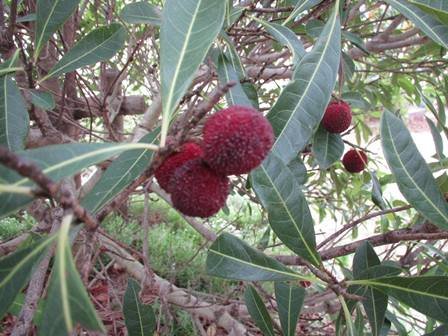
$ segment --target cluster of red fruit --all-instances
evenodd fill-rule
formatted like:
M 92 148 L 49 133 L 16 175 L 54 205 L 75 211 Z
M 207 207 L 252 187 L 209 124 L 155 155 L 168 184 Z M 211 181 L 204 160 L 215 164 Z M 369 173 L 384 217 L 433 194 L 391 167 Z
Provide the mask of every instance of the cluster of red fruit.
M 188 216 L 201 217 L 210 217 L 219 211 L 224 205 L 229 192 L 229 181 L 228 176 L 248 173 L 262 162 L 273 145 L 274 137 L 272 126 L 262 114 L 253 108 L 236 105 L 213 114 L 206 122 L 203 131 L 203 143 L 187 142 L 175 153 L 166 158 L 156 171 L 155 176 L 160 186 L 171 195 L 173 206 L 182 213 Z
M 331 133 L 341 133 L 348 129 L 350 126 L 352 118 L 352 112 L 350 106 L 346 102 L 342 101 L 333 101 L 328 105 L 321 123 L 326 130 Z M 354 173 L 358 173 L 364 170 L 368 159 L 364 151 L 353 149 L 348 150 L 342 158 L 343 165 L 348 172 Z

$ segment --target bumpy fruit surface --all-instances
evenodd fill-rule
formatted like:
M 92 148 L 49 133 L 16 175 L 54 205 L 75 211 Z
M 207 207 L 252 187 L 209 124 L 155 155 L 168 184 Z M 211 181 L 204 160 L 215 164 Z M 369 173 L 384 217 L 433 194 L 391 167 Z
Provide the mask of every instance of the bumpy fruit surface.
M 350 149 L 343 157 L 342 162 L 345 168 L 348 172 L 354 173 L 358 173 L 364 170 L 368 160 L 367 155 L 362 150 Z
M 222 110 L 214 114 L 206 121 L 203 132 L 204 140 L 204 159 L 213 170 L 222 175 L 231 175 L 244 174 L 249 172 L 260 164 L 267 155 L 273 144 L 274 138 L 272 127 L 266 118 L 259 112 L 252 108 L 236 105 Z
M 163 161 L 163 163 L 159 166 L 155 172 L 155 176 L 160 186 L 166 191 L 170 193 L 171 191 L 170 185 L 170 181 L 176 169 L 182 166 L 186 162 L 200 157 L 203 155 L 203 151 L 201 147 L 197 144 L 192 142 L 188 142 L 181 146 L 180 151 L 171 155 Z
M 171 197 L 173 205 L 175 208 L 185 215 L 195 217 L 209 217 L 217 213 L 224 205 L 229 192 L 229 179 L 225 176 L 219 175 L 209 168 L 202 159 L 194 159 L 183 164 L 180 168 L 176 169 L 171 182 L 171 188 L 172 192 Z
M 322 120 L 322 125 L 328 132 L 333 133 L 341 133 L 349 128 L 351 123 L 352 117 L 352 112 L 350 106 L 346 102 L 342 101 L 332 101 L 328 106 L 325 112 L 324 116 Z

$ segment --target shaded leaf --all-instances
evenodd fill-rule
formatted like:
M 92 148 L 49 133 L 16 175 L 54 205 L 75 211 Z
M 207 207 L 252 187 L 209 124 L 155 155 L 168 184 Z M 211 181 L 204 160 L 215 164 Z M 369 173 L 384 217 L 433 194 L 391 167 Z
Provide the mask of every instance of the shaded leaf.
M 448 2 L 445 0 L 408 0 L 413 4 L 425 12 L 434 16 L 443 24 L 448 25 Z
M 72 219 L 72 215 L 67 215 L 63 220 L 57 238 L 57 246 L 52 274 L 49 286 L 47 300 L 44 309 L 43 319 L 39 329 L 41 333 L 50 336 L 58 335 L 65 336 L 72 332 L 78 323 L 88 330 L 105 332 L 104 327 L 99 319 L 78 273 L 71 252 L 69 237 L 69 230 Z
M 357 248 L 354 256 L 353 263 L 353 275 L 355 279 L 359 279 L 362 272 L 368 269 L 373 266 L 380 265 L 380 261 L 378 257 L 371 244 L 366 241 Z
M 433 139 L 437 155 L 439 159 L 440 160 L 445 158 L 445 156 L 443 152 L 443 141 L 442 137 L 437 128 L 437 127 L 432 120 L 426 117 L 427 122 L 430 127 L 430 129 Z
M 145 169 L 149 166 L 153 155 L 153 151 L 146 149 L 137 149 L 124 152 L 120 156 L 116 158 L 103 174 L 92 190 L 82 199 L 81 205 L 89 211 L 95 213 L 102 209 L 108 203 L 119 193 L 123 190 L 133 181 L 142 174 Z M 155 143 L 161 129 L 158 129 L 142 137 L 139 143 Z
M 293 10 L 286 20 L 282 24 L 285 25 L 292 20 L 293 20 L 301 13 L 313 7 L 321 2 L 323 0 L 299 0 L 295 6 Z
M 49 237 L 19 250 L 0 259 L 0 319 L 2 319 L 4 315 L 14 301 L 16 297 L 28 281 L 34 265 L 44 253 L 47 248 L 54 239 L 54 237 Z
M 381 136 L 383 151 L 388 164 L 392 172 L 396 179 L 399 189 L 408 202 L 421 214 L 437 226 L 444 228 L 448 228 L 448 206 L 438 187 L 436 182 L 431 172 L 412 139 L 410 133 L 402 121 L 386 110 L 381 118 Z
M 287 163 L 303 149 L 309 141 L 317 128 L 322 118 L 335 84 L 340 61 L 340 25 L 337 8 L 335 9 L 312 51 L 302 58 L 295 70 L 293 81 L 285 87 L 269 113 L 268 118 L 272 125 L 277 138 L 273 148 L 274 153 Z
M 296 335 L 296 329 L 298 318 L 304 302 L 305 296 L 305 289 L 301 287 L 294 286 L 284 282 L 275 282 L 275 295 L 278 307 L 278 311 L 281 324 L 284 336 L 292 336 Z
M 424 335 L 425 336 L 444 336 L 448 335 L 448 325 L 441 325 L 441 326 L 437 328 L 433 331 Z
M 280 281 L 298 279 L 304 278 L 293 272 L 279 262 L 252 248 L 248 244 L 232 235 L 227 233 L 222 233 L 211 246 L 207 254 L 206 265 L 207 273 L 210 275 L 228 279 L 233 279 L 251 281 Z
M 374 279 L 358 280 L 352 281 L 353 283 L 370 286 L 380 290 L 402 302 L 423 314 L 445 323 L 448 322 L 448 277 L 440 276 L 422 276 L 418 277 L 386 277 Z
M 430 38 L 439 44 L 448 49 L 448 26 L 443 24 L 432 16 L 432 15 L 425 12 L 407 1 L 401 0 L 385 0 L 385 2 L 389 4 L 410 20 L 421 30 Z
M 127 150 L 140 149 L 147 149 L 149 145 L 144 143 L 130 144 L 95 144 L 68 144 L 48 146 L 30 150 L 21 151 L 17 153 L 22 158 L 33 162 L 49 177 L 54 181 L 58 181 L 64 178 L 75 174 L 85 168 L 108 159 Z M 21 208 L 33 200 L 33 198 L 29 196 L 10 193 L 0 193 L 0 217 L 5 216 Z M 35 186 L 35 184 L 28 179 L 22 177 L 13 171 L 0 164 L 0 180 L 4 181 L 17 187 L 24 186 Z
M 93 30 L 72 47 L 62 58 L 49 72 L 45 77 L 40 80 L 41 82 L 48 78 L 57 76 L 77 69 L 88 65 L 92 65 L 100 61 L 104 61 L 109 59 L 112 57 L 123 47 L 127 34 L 122 25 L 117 23 L 112 23 L 112 24 Z
M 161 74 L 161 87 L 163 111 L 161 138 L 161 142 L 164 146 L 170 119 L 172 113 L 190 85 L 194 75 L 209 49 L 222 27 L 226 10 L 226 2 L 221 0 L 183 0 L 181 4 L 176 0 L 166 0 L 164 4 L 160 34 Z
M 372 185 L 372 200 L 376 206 L 377 205 L 380 209 L 384 210 L 387 207 L 382 195 L 382 191 L 381 186 L 375 172 L 371 171 L 369 171 L 371 177 Z
M 269 22 L 253 17 L 256 21 L 263 25 L 267 32 L 273 37 L 281 44 L 285 46 L 289 49 L 293 56 L 293 64 L 297 64 L 297 63 L 306 53 L 304 48 L 297 35 L 293 31 L 286 27 L 275 23 Z
M 41 50 L 51 37 L 62 25 L 74 11 L 81 0 L 37 0 L 36 19 L 36 27 L 34 51 L 34 60 L 37 60 Z
M 149 24 L 157 26 L 160 26 L 161 22 L 161 13 L 159 8 L 146 1 L 140 1 L 142 2 L 137 2 L 126 5 L 121 12 L 120 16 L 123 20 L 125 22 L 129 24 Z
M 233 80 L 236 84 L 230 89 L 226 95 L 226 99 L 229 106 L 234 105 L 252 106 L 251 102 L 244 91 L 239 79 L 238 75 L 232 64 L 223 52 L 220 52 L 218 56 L 218 61 L 217 70 L 218 74 L 219 82 L 223 85 Z
M 274 336 L 274 333 L 272 320 L 262 300 L 255 289 L 252 286 L 248 285 L 245 291 L 244 296 L 246 305 L 249 312 L 251 316 L 258 328 L 262 331 L 263 335 Z
M 344 144 L 342 138 L 340 134 L 332 133 L 328 132 L 325 128 L 321 127 L 320 126 L 314 135 L 312 142 L 312 151 L 314 156 L 318 162 L 320 169 L 324 170 L 329 168 L 333 163 L 340 160 L 344 150 Z
M 297 181 L 289 170 L 278 157 L 272 154 L 263 162 L 263 164 L 251 173 L 251 177 L 254 189 L 263 206 L 268 211 L 269 221 L 272 228 L 280 240 L 289 248 L 300 256 L 316 265 L 320 265 L 320 258 L 316 250 L 316 246 L 314 230 L 314 223 L 306 200 Z
M 29 121 L 29 117 L 24 100 L 17 85 L 10 76 L 7 75 L 0 77 L 0 145 L 3 145 L 11 151 L 17 151 L 23 149 L 25 140 L 28 133 Z
M 31 100 L 34 105 L 44 110 L 51 110 L 55 108 L 55 101 L 53 96 L 51 93 L 37 90 L 29 90 L 31 96 Z
M 139 293 L 141 289 L 138 283 L 130 277 L 129 279 L 127 288 L 124 296 L 123 313 L 127 330 L 129 336 L 147 336 L 152 335 L 156 327 L 156 317 L 153 308 L 149 305 L 145 305 L 140 302 Z

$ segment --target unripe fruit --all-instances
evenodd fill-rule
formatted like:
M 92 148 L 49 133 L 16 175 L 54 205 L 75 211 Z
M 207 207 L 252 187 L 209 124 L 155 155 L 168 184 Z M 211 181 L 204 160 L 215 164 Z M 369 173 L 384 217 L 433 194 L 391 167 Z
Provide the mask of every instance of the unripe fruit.
M 205 164 L 203 160 L 199 158 L 187 162 L 175 171 L 170 184 L 172 204 L 175 208 L 185 215 L 196 217 L 209 217 L 217 213 L 225 204 L 229 191 L 229 180 L 226 176 L 218 175 Z
M 166 191 L 170 193 L 171 191 L 170 185 L 170 181 L 176 169 L 182 166 L 186 162 L 200 157 L 203 155 L 203 151 L 201 147 L 197 144 L 192 142 L 188 142 L 181 146 L 180 151 L 171 155 L 163 161 L 163 163 L 157 168 L 155 172 L 155 176 L 160 186 Z
M 332 101 L 328 106 L 323 117 L 322 121 L 322 125 L 328 132 L 333 133 L 341 133 L 349 128 L 351 123 L 352 118 L 352 114 L 350 106 L 346 102 L 342 101 Z
M 358 173 L 364 170 L 368 160 L 367 156 L 364 151 L 361 150 L 351 149 L 343 156 L 342 161 L 343 165 L 348 172 L 353 173 Z
M 249 107 L 235 105 L 222 110 L 213 115 L 206 121 L 203 132 L 204 140 L 204 159 L 210 167 L 219 174 L 226 175 L 231 175 L 244 174 L 249 172 L 260 164 L 267 155 L 273 144 L 274 138 L 272 127 L 268 120 L 258 111 Z

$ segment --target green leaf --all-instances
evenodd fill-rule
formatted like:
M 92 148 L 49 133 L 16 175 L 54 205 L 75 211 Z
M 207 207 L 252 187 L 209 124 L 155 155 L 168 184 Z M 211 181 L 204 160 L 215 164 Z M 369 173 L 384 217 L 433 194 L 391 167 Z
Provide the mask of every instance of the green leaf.
M 408 0 L 413 4 L 425 12 L 434 16 L 443 24 L 448 25 L 448 2 L 445 0 Z
M 0 319 L 2 319 L 5 313 L 6 313 L 18 294 L 26 284 L 31 274 L 34 265 L 45 252 L 50 243 L 54 240 L 54 237 L 49 237 L 19 250 L 0 259 Z
M 121 12 L 120 16 L 123 20 L 125 22 L 129 24 L 148 24 L 158 26 L 160 26 L 161 22 L 161 14 L 160 9 L 152 4 L 145 1 L 140 1 L 142 2 L 137 2 L 126 5 Z
M 35 47 L 34 56 L 35 64 L 44 45 L 69 17 L 78 5 L 81 0 L 37 0 L 36 21 Z
M 261 330 L 264 335 L 274 336 L 274 333 L 272 320 L 262 300 L 255 289 L 252 286 L 248 285 L 245 291 L 244 296 L 246 305 L 250 315 L 259 329 Z
M 312 152 L 314 156 L 319 164 L 320 169 L 324 170 L 328 169 L 331 165 L 340 159 L 343 153 L 344 149 L 344 144 L 342 138 L 340 134 L 331 133 L 326 130 L 320 126 L 314 135 L 312 142 Z
M 355 279 L 359 279 L 362 272 L 372 267 L 373 266 L 380 265 L 380 261 L 378 257 L 371 244 L 366 241 L 357 248 L 354 256 L 353 263 L 353 275 Z
M 288 17 L 283 23 L 283 25 L 285 25 L 292 20 L 293 20 L 301 13 L 313 7 L 321 2 L 323 0 L 299 0 L 295 6 L 295 7 L 291 13 Z
M 78 273 L 71 252 L 69 237 L 69 230 L 72 219 L 72 215 L 67 215 L 63 220 L 57 236 L 57 245 L 56 254 L 48 291 L 47 300 L 44 309 L 43 319 L 39 329 L 41 334 L 52 336 L 56 335 L 65 336 L 71 333 L 79 322 L 87 330 L 105 332 L 104 327 L 99 319 Z
M 293 31 L 286 27 L 275 23 L 269 22 L 259 19 L 255 17 L 251 17 L 262 25 L 266 30 L 266 31 L 280 43 L 285 46 L 289 49 L 293 56 L 293 64 L 297 64 L 300 59 L 306 54 L 306 52 L 302 44 L 297 36 Z
M 3 76 L 17 71 L 21 71 L 25 70 L 23 68 L 18 66 L 19 65 L 18 63 L 20 51 L 17 49 L 11 57 L 0 65 L 0 76 Z
M 402 302 L 414 309 L 428 316 L 445 323 L 448 322 L 448 277 L 440 276 L 421 276 L 419 277 L 386 277 L 374 279 L 358 280 L 351 281 L 352 283 L 371 286 L 380 290 Z
M 222 233 L 211 246 L 207 254 L 206 265 L 207 273 L 210 275 L 228 279 L 244 280 L 249 281 L 282 281 L 306 278 L 295 273 L 279 262 L 254 249 L 243 241 L 228 233 Z
M 98 28 L 92 31 L 71 48 L 53 68 L 49 72 L 45 77 L 40 80 L 40 83 L 49 78 L 57 76 L 77 69 L 88 65 L 92 65 L 98 62 L 107 60 L 114 56 L 123 46 L 127 36 L 127 34 L 123 26 L 117 23 L 112 23 L 110 25 Z
M 53 96 L 51 93 L 37 90 L 29 90 L 29 91 L 31 98 L 32 103 L 36 106 L 44 110 L 53 110 L 55 107 L 55 101 Z
M 54 181 L 58 181 L 65 177 L 73 175 L 85 168 L 108 159 L 127 150 L 140 149 L 149 149 L 151 145 L 142 143 L 132 144 L 71 144 L 55 145 L 29 150 L 21 151 L 17 153 L 22 158 L 33 162 L 49 177 Z M 32 197 L 10 193 L 0 193 L 0 217 L 5 216 L 16 211 L 32 201 Z M 28 179 L 22 177 L 15 172 L 7 168 L 0 164 L 0 179 L 17 187 L 24 186 L 35 186 L 35 184 Z
M 93 213 L 97 212 L 108 203 L 119 193 L 123 190 L 133 181 L 142 174 L 144 170 L 148 167 L 153 155 L 153 151 L 146 149 L 137 149 L 124 152 L 120 156 L 116 158 L 103 174 L 92 190 L 82 199 L 81 205 L 89 211 Z M 155 143 L 160 131 L 160 128 L 142 137 L 139 143 L 146 143 L 151 144 Z
M 389 4 L 410 20 L 421 30 L 430 38 L 448 50 L 448 26 L 443 24 L 432 16 L 432 15 L 425 12 L 417 7 L 406 1 L 402 0 L 385 0 L 385 2 Z
M 36 17 L 36 13 L 30 13 L 30 14 L 23 16 L 17 18 L 16 21 L 17 23 L 21 23 L 28 22 L 36 21 L 37 15 Z
M 412 139 L 411 135 L 402 121 L 391 113 L 386 110 L 383 114 L 381 122 L 381 136 L 383 151 L 388 164 L 392 172 L 396 179 L 398 187 L 405 198 L 418 212 L 429 220 L 434 224 L 442 228 L 448 228 L 448 207 L 446 202 L 438 187 L 436 182 L 431 172 Z
M 251 102 L 245 93 L 241 84 L 240 83 L 238 75 L 229 59 L 223 52 L 220 52 L 218 56 L 218 62 L 217 69 L 219 81 L 222 85 L 227 83 L 233 81 L 237 84 L 231 88 L 226 95 L 226 99 L 229 106 L 234 105 L 252 106 Z
M 157 323 L 153 308 L 149 305 L 145 305 L 140 302 L 139 298 L 140 286 L 135 280 L 129 278 L 127 288 L 124 296 L 123 313 L 127 330 L 129 336 L 146 336 L 153 335 Z
M 221 31 L 220 35 L 225 43 L 228 50 L 227 51 L 226 56 L 228 59 L 232 64 L 233 69 L 237 72 L 239 80 L 245 79 L 246 75 L 245 70 L 243 65 L 232 40 L 224 31 Z
M 384 320 L 387 308 L 388 298 L 383 292 L 368 286 L 357 286 L 354 288 L 350 288 L 353 293 L 364 297 L 365 298 L 362 302 L 370 324 L 371 326 L 373 336 L 379 336 Z M 380 261 L 378 257 L 370 243 L 366 242 L 359 246 L 356 251 L 353 262 L 353 275 L 355 279 L 359 279 L 366 275 L 364 272 L 372 268 L 372 267 L 380 265 Z
M 426 120 L 429 126 L 430 126 L 430 130 L 432 135 L 435 146 L 436 152 L 439 159 L 440 160 L 444 159 L 446 157 L 445 156 L 443 152 L 443 141 L 442 137 L 433 121 L 427 117 L 426 116 Z
M 287 85 L 268 114 L 268 118 L 272 125 L 277 138 L 272 150 L 286 163 L 296 156 L 307 144 L 316 130 L 322 118 L 335 84 L 340 62 L 340 23 L 336 8 L 327 23 L 313 50 L 304 57 L 297 66 L 294 75 L 294 81 Z
M 380 184 L 375 172 L 371 171 L 369 171 L 371 177 L 372 185 L 372 200 L 374 203 L 376 205 L 381 209 L 383 210 L 387 208 L 386 204 L 383 198 L 382 193 L 381 184 Z
M 424 335 L 425 336 L 444 336 L 448 335 L 448 325 L 441 325 L 441 326 L 437 328 L 433 331 Z
M 166 0 L 164 6 L 160 33 L 161 75 L 161 84 L 163 115 L 161 138 L 161 145 L 165 144 L 167 132 L 171 115 L 190 85 L 197 70 L 222 27 L 226 10 L 226 2 L 221 0 L 183 0 L 181 4 L 176 0 Z
M 0 145 L 3 145 L 11 151 L 17 151 L 23 149 L 28 132 L 29 122 L 29 115 L 24 101 L 19 89 L 10 76 L 2 76 L 0 79 Z
M 307 203 L 300 186 L 288 168 L 279 158 L 272 154 L 264 162 L 261 166 L 252 172 L 251 177 L 254 189 L 263 206 L 268 211 L 269 221 L 272 228 L 280 240 L 289 248 L 303 258 L 316 265 L 320 265 L 320 258 L 316 250 L 316 246 L 314 230 L 314 223 Z
M 298 318 L 304 302 L 305 296 L 305 289 L 301 287 L 294 286 L 284 282 L 275 282 L 275 295 L 278 307 L 278 310 L 280 321 L 284 336 L 292 336 L 296 335 L 296 329 Z

